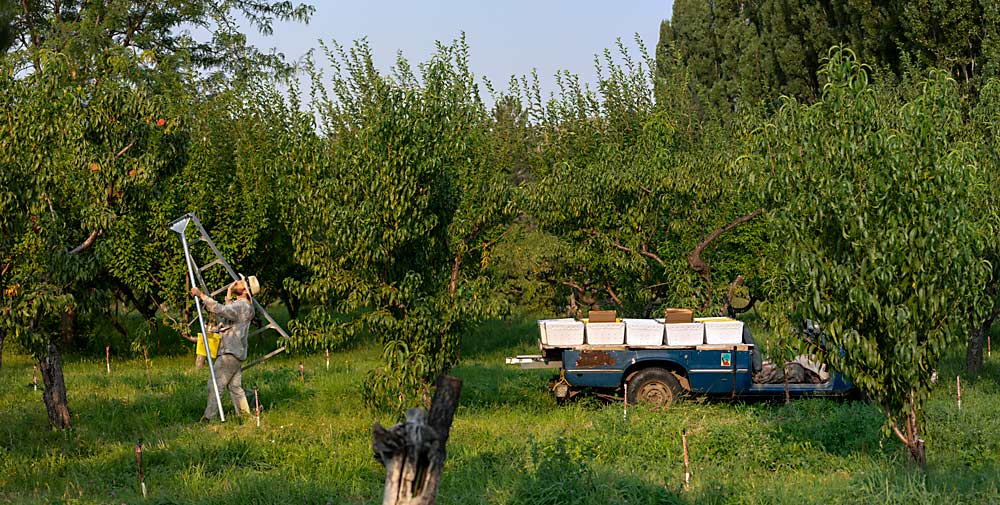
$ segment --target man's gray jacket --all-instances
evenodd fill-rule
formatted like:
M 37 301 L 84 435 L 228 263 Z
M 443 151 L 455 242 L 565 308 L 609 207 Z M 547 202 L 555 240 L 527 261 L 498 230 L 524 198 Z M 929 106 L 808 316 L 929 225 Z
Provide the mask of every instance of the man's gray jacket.
M 242 361 L 246 359 L 247 353 L 247 342 L 249 326 L 255 315 L 255 310 L 249 301 L 241 299 L 223 305 L 213 299 L 206 297 L 205 306 L 207 310 L 215 314 L 218 325 L 218 332 L 221 338 L 217 355 L 230 354 Z

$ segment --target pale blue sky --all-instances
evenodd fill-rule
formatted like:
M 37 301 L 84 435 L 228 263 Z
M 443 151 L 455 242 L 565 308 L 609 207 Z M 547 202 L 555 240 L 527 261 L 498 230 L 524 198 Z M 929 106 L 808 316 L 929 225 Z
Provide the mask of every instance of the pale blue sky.
M 580 76 L 582 81 L 592 83 L 596 78 L 593 66 L 594 55 L 614 46 L 616 38 L 621 38 L 631 50 L 635 49 L 634 34 L 638 33 L 651 54 L 655 49 L 660 21 L 670 17 L 673 0 L 640 0 L 619 2 L 584 0 L 507 0 L 503 2 L 482 2 L 451 0 L 414 1 L 380 0 L 343 2 L 314 0 L 316 11 L 309 25 L 277 24 L 271 37 L 250 34 L 250 41 L 262 49 L 275 48 L 291 60 L 298 59 L 320 39 L 348 45 L 355 39 L 367 37 L 379 68 L 385 72 L 393 63 L 399 49 L 411 63 L 425 61 L 433 51 L 435 40 L 450 42 L 464 30 L 470 49 L 470 67 L 477 77 L 486 77 L 502 90 L 510 76 L 527 74 L 536 68 L 545 94 L 555 88 L 553 74 L 562 69 Z M 490 100 L 482 87 L 483 99 Z

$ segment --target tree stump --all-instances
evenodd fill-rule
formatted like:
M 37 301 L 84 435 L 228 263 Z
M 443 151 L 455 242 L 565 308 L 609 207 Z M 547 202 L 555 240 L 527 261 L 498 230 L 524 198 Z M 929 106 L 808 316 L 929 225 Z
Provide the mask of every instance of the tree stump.
M 383 505 L 435 505 L 438 486 L 446 457 L 446 448 L 455 411 L 458 405 L 461 387 L 461 380 L 448 376 L 441 376 L 437 381 L 429 415 L 422 409 L 414 408 L 407 411 L 405 422 L 398 424 L 387 430 L 376 422 L 373 428 L 373 441 L 372 448 L 376 459 L 385 466 L 386 470 Z

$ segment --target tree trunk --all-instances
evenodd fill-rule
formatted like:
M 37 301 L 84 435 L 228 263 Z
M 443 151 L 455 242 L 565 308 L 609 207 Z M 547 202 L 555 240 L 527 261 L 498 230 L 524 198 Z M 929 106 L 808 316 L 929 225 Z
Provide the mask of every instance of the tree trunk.
M 966 365 L 967 371 L 973 374 L 978 374 L 981 370 L 983 366 L 983 348 L 985 339 L 993 324 L 996 319 L 1000 314 L 995 308 L 982 323 L 979 327 L 975 329 L 971 332 L 967 342 L 967 346 Z
M 74 344 L 76 332 L 76 312 L 74 308 L 71 307 L 61 314 L 61 322 L 60 326 L 63 344 L 65 348 L 71 348 Z
M 966 366 L 967 371 L 972 374 L 977 374 L 981 371 L 984 362 L 983 357 L 983 350 L 985 337 L 985 333 L 981 327 L 972 331 L 969 336 L 967 345 Z
M 278 295 L 288 311 L 290 319 L 298 319 L 299 305 L 290 291 L 282 285 Z
M 911 391 L 909 401 L 909 412 L 903 411 L 905 418 L 901 429 L 894 420 L 887 407 L 885 412 L 889 418 L 890 428 L 904 444 L 908 450 L 913 461 L 918 465 L 921 470 L 925 469 L 926 465 L 926 457 L 925 442 L 920 436 L 920 431 L 917 416 L 917 411 L 915 403 L 915 393 Z
M 43 399 L 51 426 L 59 428 L 67 428 L 71 426 L 66 390 L 61 361 L 58 349 L 55 344 L 49 344 L 46 357 L 38 361 L 44 385 Z
M 376 459 L 385 466 L 386 470 L 383 505 L 435 505 L 437 490 L 446 456 L 446 448 L 455 411 L 458 405 L 461 387 L 461 380 L 447 376 L 441 376 L 436 383 L 436 390 L 429 415 L 419 408 L 410 409 L 406 414 L 406 422 L 398 424 L 387 430 L 376 422 L 373 428 L 373 441 L 372 448 Z

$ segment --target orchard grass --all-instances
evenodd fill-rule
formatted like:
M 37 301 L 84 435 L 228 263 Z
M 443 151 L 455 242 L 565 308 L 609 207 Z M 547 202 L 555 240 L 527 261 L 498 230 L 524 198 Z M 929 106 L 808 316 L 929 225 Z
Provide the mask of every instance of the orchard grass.
M 1000 503 L 1000 415 L 1000 356 L 988 359 L 982 375 L 962 378 L 962 411 L 955 406 L 955 375 L 963 369 L 958 349 L 939 367 L 940 379 L 926 408 L 928 463 L 926 474 L 914 469 L 901 443 L 880 433 L 884 414 L 863 401 L 797 400 L 789 408 L 781 403 L 689 400 L 662 412 L 631 405 L 624 420 L 622 405 L 586 397 L 560 405 L 546 392 L 555 371 L 525 371 L 503 365 L 504 356 L 535 351 L 533 320 L 487 322 L 464 341 L 461 364 L 452 371 L 464 381 L 461 404 L 453 425 L 439 504 L 882 503 Z M 278 357 L 245 373 L 244 380 L 252 406 L 252 388 L 259 388 L 263 412 L 259 430 L 252 418 L 227 417 L 227 423 L 197 424 L 205 403 L 207 369 L 195 370 L 191 353 L 151 356 L 152 390 L 148 386 L 143 360 L 112 356 L 112 374 L 108 377 L 103 357 L 65 356 L 65 371 L 74 428 L 64 431 L 49 430 L 39 391 L 31 389 L 32 361 L 8 348 L 0 372 L 0 503 L 292 503 L 347 504 L 380 503 L 384 472 L 370 451 L 372 422 L 392 425 L 396 419 L 364 409 L 359 388 L 364 374 L 378 363 L 379 351 L 373 344 L 356 348 L 331 353 L 328 371 L 323 352 Z M 135 460 L 135 444 L 141 440 L 149 499 L 141 498 Z M 692 477 L 689 487 L 683 485 L 681 430 L 688 430 Z M 269 343 L 255 345 L 250 354 L 267 352 Z M 305 384 L 299 379 L 298 362 L 305 364 Z

